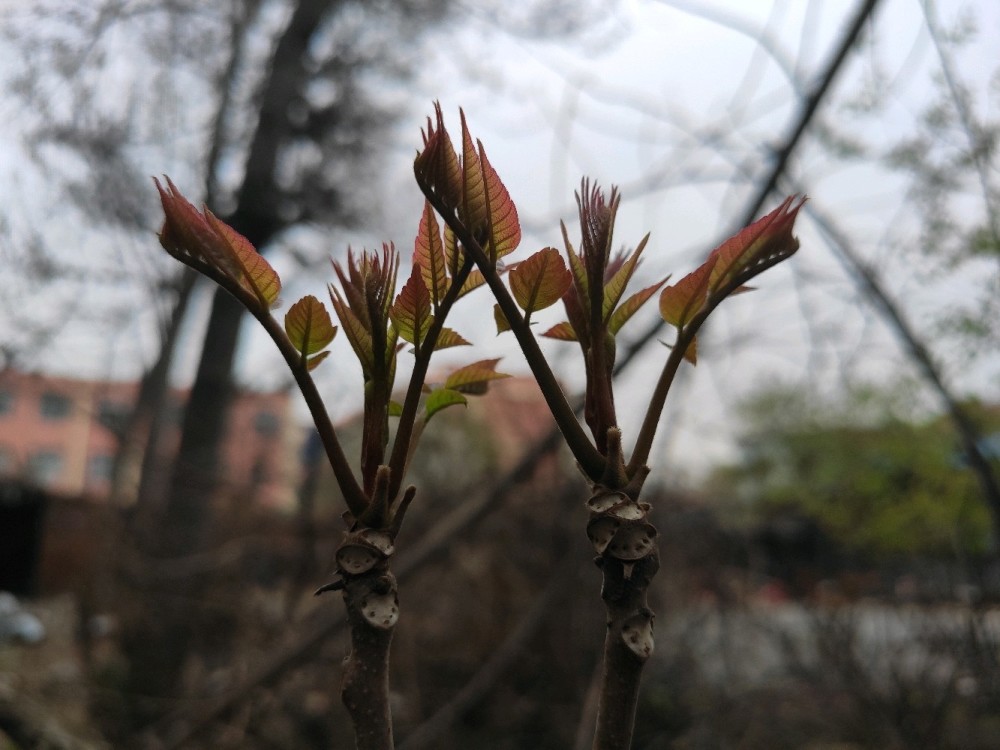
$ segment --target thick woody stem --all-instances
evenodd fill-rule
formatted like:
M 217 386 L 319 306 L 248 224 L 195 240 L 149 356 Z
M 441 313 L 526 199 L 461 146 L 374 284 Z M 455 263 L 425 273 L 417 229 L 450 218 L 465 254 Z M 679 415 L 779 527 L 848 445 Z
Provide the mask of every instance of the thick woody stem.
M 628 564 L 612 558 L 601 558 L 604 577 L 602 596 L 606 607 L 608 622 L 603 655 L 603 670 L 601 680 L 597 722 L 593 750 L 627 750 L 631 745 L 642 671 L 653 649 L 652 629 L 654 617 L 646 602 L 646 587 L 658 568 L 658 559 L 655 552 L 636 563 L 625 579 Z
M 389 652 L 398 610 L 395 579 L 388 570 L 350 578 L 345 584 L 344 594 L 351 634 L 351 651 L 347 660 L 342 685 L 342 699 L 353 723 L 358 750 L 392 750 L 394 746 L 389 696 Z
M 625 486 L 596 484 L 587 505 L 590 512 L 587 533 L 598 555 L 595 561 L 603 572 L 602 598 L 607 612 L 607 623 L 597 720 L 593 750 L 628 750 L 631 744 L 642 670 L 653 650 L 653 614 L 647 603 L 647 590 L 660 565 L 656 542 L 657 530 L 647 521 L 650 505 L 638 500 L 644 474 Z M 609 430 L 607 442 L 615 448 L 621 443 L 618 430 Z

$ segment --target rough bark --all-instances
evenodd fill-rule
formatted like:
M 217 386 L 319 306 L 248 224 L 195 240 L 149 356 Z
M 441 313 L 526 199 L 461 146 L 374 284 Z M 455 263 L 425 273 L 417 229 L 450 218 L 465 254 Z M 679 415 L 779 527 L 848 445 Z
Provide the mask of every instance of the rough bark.
M 653 651 L 653 613 L 647 602 L 648 586 L 658 570 L 657 530 L 647 519 L 651 507 L 638 501 L 639 481 L 634 488 L 613 489 L 597 484 L 588 503 L 590 514 L 587 533 L 598 555 L 595 561 L 604 574 L 601 595 L 606 609 L 607 623 L 595 736 L 593 750 L 627 750 L 631 745 L 642 670 Z
M 345 587 L 344 599 L 347 607 L 351 636 L 351 651 L 346 663 L 341 692 L 344 705 L 352 719 L 358 750 L 393 750 L 393 738 L 391 714 L 389 703 L 389 655 L 395 618 L 398 614 L 398 604 L 391 618 L 387 615 L 381 619 L 382 625 L 373 624 L 365 613 L 371 614 L 371 619 L 386 611 L 381 602 L 396 600 L 396 584 L 393 576 L 386 570 L 373 580 L 353 581 Z M 374 597 L 380 604 L 377 610 L 371 602 Z
M 391 714 L 389 702 L 389 653 L 394 628 L 399 616 L 397 581 L 389 569 L 389 558 L 393 551 L 392 539 L 384 530 L 362 529 L 347 535 L 336 553 L 338 580 L 320 590 L 342 588 L 351 636 L 351 651 L 346 661 L 341 692 L 343 702 L 352 720 L 358 750 L 391 750 L 394 746 Z

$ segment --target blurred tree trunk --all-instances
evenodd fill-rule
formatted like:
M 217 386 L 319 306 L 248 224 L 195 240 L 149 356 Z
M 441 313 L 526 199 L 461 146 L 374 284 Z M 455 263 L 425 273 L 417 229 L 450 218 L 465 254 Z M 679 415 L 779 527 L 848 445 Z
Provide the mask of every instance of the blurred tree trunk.
M 177 558 L 203 551 L 209 542 L 208 529 L 213 497 L 219 486 L 221 467 L 220 449 L 233 390 L 232 373 L 243 310 L 239 304 L 220 289 L 215 294 L 196 375 L 184 413 L 179 450 L 170 478 L 162 514 L 158 512 L 147 553 L 159 558 Z M 335 0 L 300 0 L 276 47 L 260 98 L 259 121 L 249 149 L 246 171 L 235 210 L 226 220 L 258 249 L 262 249 L 288 224 L 279 217 L 280 190 L 276 183 L 276 167 L 281 146 L 288 140 L 291 126 L 287 113 L 295 97 L 300 96 L 309 73 L 305 57 L 310 40 Z M 131 663 L 127 691 L 132 697 L 162 698 L 174 695 L 187 655 L 195 644 L 204 625 L 198 605 L 207 583 L 204 575 L 170 581 L 140 582 L 143 598 L 122 642 Z M 162 710 L 158 701 L 144 706 L 134 701 L 135 717 L 143 724 Z

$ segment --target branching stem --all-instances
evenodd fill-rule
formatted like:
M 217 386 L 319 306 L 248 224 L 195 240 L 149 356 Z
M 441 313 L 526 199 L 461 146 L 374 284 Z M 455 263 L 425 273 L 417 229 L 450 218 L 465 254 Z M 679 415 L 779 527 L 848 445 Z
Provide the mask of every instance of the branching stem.
M 421 176 L 417 173 L 416 178 L 421 190 L 438 213 L 453 231 L 482 273 L 509 325 L 541 390 L 549 408 L 567 444 L 586 476 L 596 482 L 604 471 L 605 459 L 588 437 L 569 404 L 538 344 L 514 300 L 480 244 L 454 212 L 447 208 Z
M 717 306 L 730 295 L 753 278 L 784 260 L 787 255 L 778 255 L 762 260 L 736 274 L 724 285 L 709 294 L 703 307 L 678 332 L 677 338 L 661 372 L 641 426 L 631 458 L 627 468 L 627 475 L 632 478 L 647 462 L 669 390 L 686 351 L 700 329 Z
M 210 279 L 233 296 L 257 319 L 276 345 L 292 373 L 309 409 L 336 479 L 351 513 L 359 517 L 367 507 L 368 501 L 344 453 L 324 403 L 305 363 L 302 352 L 295 348 L 280 325 L 258 298 L 239 285 L 235 280 L 219 271 L 216 267 L 196 257 L 168 251 L 174 258 Z
M 415 354 L 415 359 L 388 465 L 392 471 L 388 495 L 391 502 L 397 495 L 404 479 L 419 401 L 431 358 L 446 319 L 472 269 L 473 264 L 466 260 L 459 269 L 438 308 L 427 334 Z

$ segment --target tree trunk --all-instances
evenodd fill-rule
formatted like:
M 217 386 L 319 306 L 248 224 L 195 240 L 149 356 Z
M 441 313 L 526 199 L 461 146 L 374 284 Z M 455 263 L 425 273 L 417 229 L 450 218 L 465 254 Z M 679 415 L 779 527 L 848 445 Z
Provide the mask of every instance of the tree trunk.
M 219 453 L 233 390 L 231 379 L 243 309 L 227 292 L 216 291 L 195 379 L 185 411 L 180 445 L 168 486 L 162 514 L 155 523 L 156 535 L 147 551 L 161 558 L 178 557 L 201 551 L 207 540 L 209 515 L 221 472 Z M 280 214 L 280 190 L 275 179 L 280 148 L 290 135 L 289 106 L 302 91 L 308 75 L 305 59 L 309 42 L 334 0 L 300 0 L 271 60 L 271 68 L 262 91 L 259 121 L 248 153 L 247 168 L 235 211 L 226 220 L 260 250 L 288 223 Z M 161 698 L 174 694 L 187 655 L 197 639 L 199 617 L 196 605 L 208 582 L 203 577 L 166 584 L 136 581 L 141 593 L 139 621 L 123 635 L 123 643 L 132 663 L 127 689 L 131 695 Z M 140 724 L 152 719 L 154 711 L 139 710 Z M 161 706 L 163 702 L 151 701 L 149 705 Z
M 647 590 L 660 565 L 656 544 L 657 530 L 646 520 L 651 507 L 646 503 L 639 503 L 637 494 L 631 497 L 622 491 L 609 489 L 598 485 L 588 503 L 591 515 L 586 532 L 599 556 L 596 561 L 603 574 L 602 597 L 607 613 L 607 624 L 596 728 L 593 750 L 627 750 L 631 745 L 642 670 L 653 651 L 653 613 L 647 603 Z

